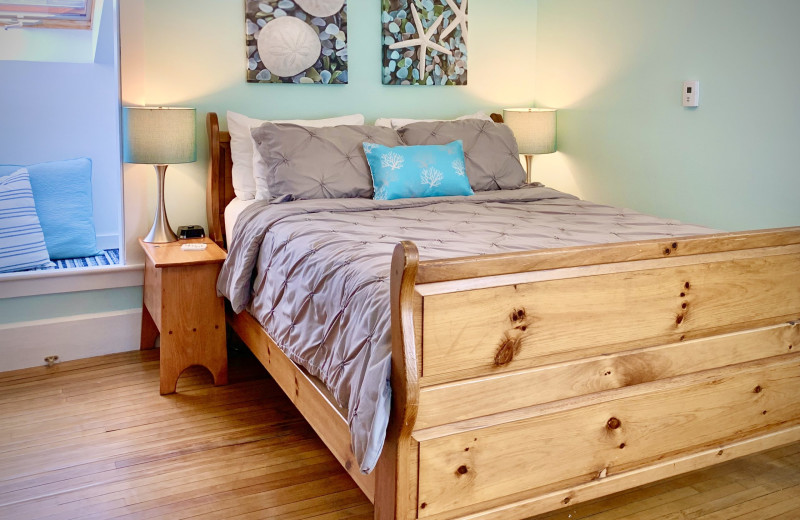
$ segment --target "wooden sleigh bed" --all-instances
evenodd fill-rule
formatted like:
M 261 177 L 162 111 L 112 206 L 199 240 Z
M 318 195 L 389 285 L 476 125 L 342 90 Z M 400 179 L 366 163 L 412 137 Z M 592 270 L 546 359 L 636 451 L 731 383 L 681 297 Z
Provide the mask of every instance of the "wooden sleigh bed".
M 520 519 L 800 440 L 800 240 L 800 227 L 536 251 L 420 262 L 414 243 L 402 242 L 395 249 L 391 270 L 392 414 L 383 452 L 375 472 L 361 475 L 351 450 L 346 414 L 335 405 L 322 385 L 287 358 L 250 314 L 228 314 L 230 325 L 251 349 L 372 502 L 376 519 Z M 220 131 L 216 113 L 207 116 L 210 157 L 207 203 L 209 236 L 224 248 L 223 210 L 233 196 L 229 134 Z

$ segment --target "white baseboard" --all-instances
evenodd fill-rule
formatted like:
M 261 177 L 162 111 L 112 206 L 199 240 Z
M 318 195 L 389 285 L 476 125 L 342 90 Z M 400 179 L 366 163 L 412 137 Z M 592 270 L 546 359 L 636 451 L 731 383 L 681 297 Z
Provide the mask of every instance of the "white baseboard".
M 140 338 L 141 309 L 126 310 L 73 316 L 0 325 L 0 372 L 44 365 L 44 357 L 57 355 L 60 362 L 138 349 Z

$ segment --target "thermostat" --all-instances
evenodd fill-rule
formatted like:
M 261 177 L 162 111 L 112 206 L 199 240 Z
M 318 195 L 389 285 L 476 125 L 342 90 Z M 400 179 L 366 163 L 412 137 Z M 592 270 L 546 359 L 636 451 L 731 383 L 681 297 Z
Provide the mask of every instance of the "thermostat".
M 683 81 L 682 99 L 682 103 L 684 107 L 699 107 L 699 81 Z

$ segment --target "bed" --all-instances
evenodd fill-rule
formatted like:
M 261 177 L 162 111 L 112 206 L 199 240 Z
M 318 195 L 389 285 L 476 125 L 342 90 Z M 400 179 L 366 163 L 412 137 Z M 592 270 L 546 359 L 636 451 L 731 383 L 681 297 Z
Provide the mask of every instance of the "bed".
M 249 312 L 228 312 L 229 325 L 249 347 L 373 503 L 376 519 L 501 519 L 524 518 L 742 456 L 800 440 L 800 355 L 800 227 L 503 253 L 420 261 L 417 245 L 405 240 L 395 246 L 390 270 L 391 414 L 381 455 L 374 472 L 362 474 L 351 443 L 347 413 L 320 381 L 290 359 Z M 207 201 L 209 237 L 226 247 L 225 208 L 234 197 L 229 136 L 220 130 L 216 113 L 207 115 L 210 158 Z

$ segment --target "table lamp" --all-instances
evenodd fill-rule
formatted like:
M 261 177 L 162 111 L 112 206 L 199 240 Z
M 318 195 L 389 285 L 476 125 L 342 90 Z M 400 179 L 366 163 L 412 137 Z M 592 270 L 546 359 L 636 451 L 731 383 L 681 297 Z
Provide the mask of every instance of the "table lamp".
M 146 237 L 142 241 L 150 243 L 164 243 L 178 241 L 177 237 L 169 225 L 164 202 L 164 183 L 167 164 L 187 163 L 196 161 L 196 129 L 194 108 L 155 107 L 123 107 L 123 161 L 127 163 L 154 165 L 158 181 L 157 188 L 158 200 L 153 225 Z
M 527 181 L 531 182 L 531 171 L 533 155 L 552 153 L 556 151 L 556 109 L 525 108 L 503 109 L 504 123 L 510 127 L 516 139 L 519 149 L 519 153 L 525 155 L 526 163 Z

